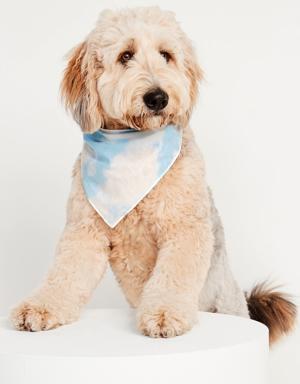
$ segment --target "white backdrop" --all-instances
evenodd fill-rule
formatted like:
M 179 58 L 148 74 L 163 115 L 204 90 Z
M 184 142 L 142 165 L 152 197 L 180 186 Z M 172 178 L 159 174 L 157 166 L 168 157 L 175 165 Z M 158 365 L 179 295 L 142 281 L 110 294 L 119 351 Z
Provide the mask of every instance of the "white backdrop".
M 258 0 L 166 1 L 160 0 L 160 6 L 174 10 L 186 31 L 194 41 L 206 78 L 202 86 L 199 103 L 191 122 L 206 159 L 208 178 L 224 221 L 232 267 L 241 285 L 247 290 L 257 280 L 272 277 L 288 285 L 287 289 L 296 295 L 300 294 L 299 229 L 300 207 L 299 201 L 300 191 L 299 173 L 300 153 L 299 146 L 300 132 L 299 101 L 300 79 L 300 2 L 296 0 Z M 154 5 L 155 1 L 58 0 L 46 1 L 5 1 L 0 2 L 0 41 L 1 45 L 0 78 L 0 184 L 0 314 L 6 314 L 9 308 L 37 286 L 52 260 L 54 247 L 64 223 L 66 201 L 69 189 L 72 164 L 81 147 L 81 135 L 79 129 L 59 104 L 58 90 L 66 52 L 83 39 L 93 26 L 99 12 L 102 8 L 135 5 Z M 275 348 L 271 355 L 272 384 L 286 383 L 299 384 L 300 376 L 296 363 L 299 352 L 300 335 L 298 331 Z M 127 305 L 109 272 L 93 297 L 91 306 L 122 306 Z

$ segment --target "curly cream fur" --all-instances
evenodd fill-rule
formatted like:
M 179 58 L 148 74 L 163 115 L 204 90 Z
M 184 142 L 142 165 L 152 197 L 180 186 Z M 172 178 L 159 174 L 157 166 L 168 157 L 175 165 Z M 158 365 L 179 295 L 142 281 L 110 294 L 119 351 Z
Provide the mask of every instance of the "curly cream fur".
M 73 50 L 62 83 L 62 94 L 68 107 L 84 131 L 95 132 L 100 126 L 112 129 L 130 126 L 140 129 L 154 129 L 171 123 L 183 126 L 183 142 L 180 155 L 167 174 L 139 204 L 113 229 L 108 227 L 87 201 L 81 184 L 80 156 L 75 165 L 73 182 L 67 210 L 67 222 L 57 248 L 55 262 L 41 288 L 12 311 L 12 320 L 18 329 L 36 331 L 50 329 L 76 320 L 104 272 L 109 262 L 130 304 L 137 309 L 137 325 L 141 332 L 152 337 L 170 337 L 184 333 L 192 327 L 196 319 L 198 309 L 249 316 L 245 297 L 233 278 L 228 265 L 224 242 L 222 226 L 206 183 L 203 160 L 188 124 L 189 118 L 196 99 L 198 82 L 202 76 L 191 44 L 172 14 L 156 8 L 138 8 L 118 12 L 106 11 L 101 14 L 96 26 L 84 42 Z M 169 104 L 161 114 L 155 114 L 148 110 L 143 101 L 143 95 L 150 89 L 159 86 L 169 94 Z M 124 66 L 117 59 L 126 49 L 134 52 L 134 59 Z M 172 60 L 168 63 L 160 53 L 161 49 L 171 53 Z

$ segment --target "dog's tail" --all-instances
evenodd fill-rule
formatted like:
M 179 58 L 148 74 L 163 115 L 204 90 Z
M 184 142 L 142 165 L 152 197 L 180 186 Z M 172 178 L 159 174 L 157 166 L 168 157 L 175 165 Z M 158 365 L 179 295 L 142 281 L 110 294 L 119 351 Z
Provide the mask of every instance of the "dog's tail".
M 273 287 L 266 281 L 255 286 L 250 293 L 246 293 L 246 297 L 248 305 L 249 312 L 251 319 L 258 321 L 266 325 L 269 330 L 269 334 L 270 344 L 272 344 L 278 340 L 282 336 L 290 332 L 294 328 L 297 315 L 297 307 L 292 301 L 290 296 L 282 292 L 278 291 L 278 287 Z

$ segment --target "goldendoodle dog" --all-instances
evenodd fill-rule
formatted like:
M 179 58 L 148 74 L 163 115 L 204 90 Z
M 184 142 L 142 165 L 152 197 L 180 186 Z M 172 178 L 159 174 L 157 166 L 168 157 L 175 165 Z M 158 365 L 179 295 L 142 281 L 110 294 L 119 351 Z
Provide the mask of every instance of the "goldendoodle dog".
M 153 337 L 170 337 L 182 334 L 190 329 L 196 321 L 198 310 L 224 313 L 254 318 L 269 326 L 271 342 L 293 327 L 297 309 L 288 297 L 261 284 L 246 296 L 232 276 L 226 254 L 222 225 L 205 179 L 204 163 L 188 122 L 197 99 L 198 87 L 202 74 L 190 41 L 181 29 L 172 12 L 163 11 L 155 7 L 102 12 L 94 30 L 72 51 L 62 82 L 62 95 L 68 108 L 84 133 L 84 148 L 74 167 L 72 187 L 67 208 L 67 222 L 58 245 L 54 264 L 41 287 L 31 296 L 12 311 L 12 321 L 17 329 L 31 331 L 47 330 L 75 321 L 97 285 L 109 262 L 130 305 L 136 309 L 138 329 L 144 334 Z

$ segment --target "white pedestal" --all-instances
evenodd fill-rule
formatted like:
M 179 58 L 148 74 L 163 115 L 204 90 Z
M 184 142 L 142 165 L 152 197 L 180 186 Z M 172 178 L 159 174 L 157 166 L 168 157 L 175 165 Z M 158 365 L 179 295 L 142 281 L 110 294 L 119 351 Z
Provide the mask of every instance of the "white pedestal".
M 78 322 L 55 330 L 35 333 L 13 331 L 7 319 L 0 320 L 0 384 L 170 384 L 267 384 L 268 332 L 266 327 L 256 322 L 241 318 L 219 314 L 199 313 L 199 323 L 188 333 L 182 336 L 170 339 L 152 339 L 141 335 L 136 331 L 133 311 L 117 309 L 87 310 Z

